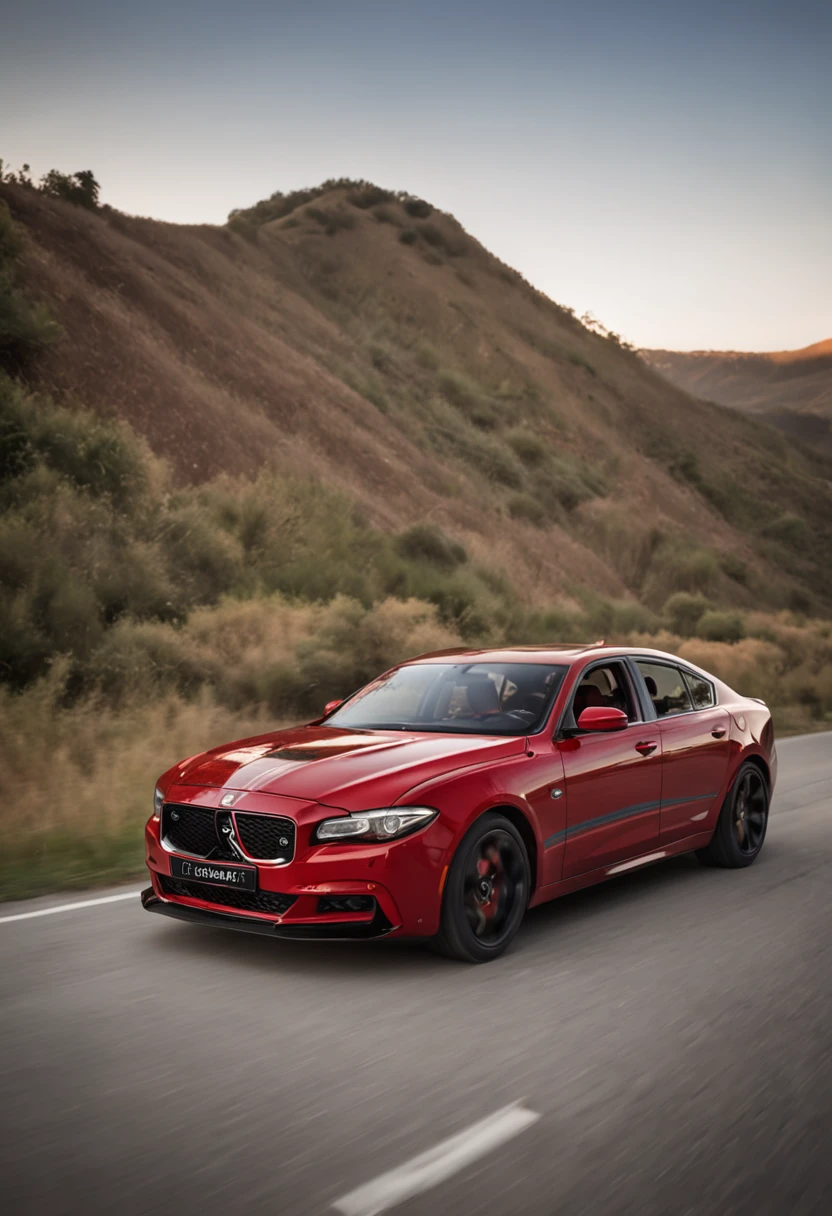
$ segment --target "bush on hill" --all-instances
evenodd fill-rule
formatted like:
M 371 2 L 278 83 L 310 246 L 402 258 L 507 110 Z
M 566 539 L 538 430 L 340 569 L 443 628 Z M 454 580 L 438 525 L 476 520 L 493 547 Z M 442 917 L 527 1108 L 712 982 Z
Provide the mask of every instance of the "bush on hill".
M 5 203 L 0 202 L 0 368 L 13 373 L 21 372 L 31 360 L 60 337 L 60 328 L 44 304 L 34 301 L 17 284 L 19 258 L 22 251 L 22 241 L 19 227 L 14 223 Z

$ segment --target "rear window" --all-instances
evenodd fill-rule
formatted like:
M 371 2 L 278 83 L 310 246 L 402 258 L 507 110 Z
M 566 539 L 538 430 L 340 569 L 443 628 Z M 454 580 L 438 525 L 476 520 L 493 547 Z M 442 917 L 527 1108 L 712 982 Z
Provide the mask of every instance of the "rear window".
M 637 666 L 643 677 L 658 717 L 662 717 L 692 711 L 693 703 L 684 678 L 680 669 L 670 665 L 637 661 Z
M 686 670 L 684 673 L 695 709 L 701 709 L 710 707 L 715 704 L 714 686 L 706 679 L 692 672 Z

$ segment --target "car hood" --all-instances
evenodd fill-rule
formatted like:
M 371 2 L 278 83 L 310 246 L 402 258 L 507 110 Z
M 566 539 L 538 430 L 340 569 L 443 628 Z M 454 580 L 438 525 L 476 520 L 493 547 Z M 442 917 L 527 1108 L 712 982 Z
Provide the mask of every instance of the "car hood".
M 393 804 L 413 787 L 463 767 L 496 760 L 522 752 L 526 745 L 525 736 L 504 737 L 392 731 L 351 731 L 319 726 L 307 726 L 240 741 L 199 755 L 178 765 L 170 774 L 175 784 L 215 787 L 272 794 L 322 803 L 349 810 Z

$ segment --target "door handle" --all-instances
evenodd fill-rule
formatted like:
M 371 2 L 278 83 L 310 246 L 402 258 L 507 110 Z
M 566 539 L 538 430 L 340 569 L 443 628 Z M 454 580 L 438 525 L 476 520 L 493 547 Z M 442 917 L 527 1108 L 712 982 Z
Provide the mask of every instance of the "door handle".
M 658 745 L 656 741 L 644 741 L 636 744 L 635 748 L 641 755 L 648 756 L 655 751 Z
M 727 731 L 725 727 L 715 727 L 711 732 L 712 736 L 716 739 L 721 739 L 726 735 Z

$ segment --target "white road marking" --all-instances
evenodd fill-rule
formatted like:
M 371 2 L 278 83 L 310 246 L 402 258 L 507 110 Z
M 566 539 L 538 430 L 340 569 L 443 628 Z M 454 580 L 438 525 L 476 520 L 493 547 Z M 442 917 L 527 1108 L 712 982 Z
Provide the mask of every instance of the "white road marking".
M 400 1203 L 431 1188 L 525 1129 L 538 1120 L 540 1115 L 523 1107 L 520 1103 L 513 1103 L 394 1169 L 361 1186 L 335 1202 L 334 1207 L 344 1216 L 375 1216 Z
M 69 913 L 86 908 L 136 898 L 140 895 L 142 891 L 138 889 L 130 892 L 120 894 L 51 907 L 35 911 L 16 914 L 9 916 L 0 917 L 0 923 L 6 923 L 57 914 Z

